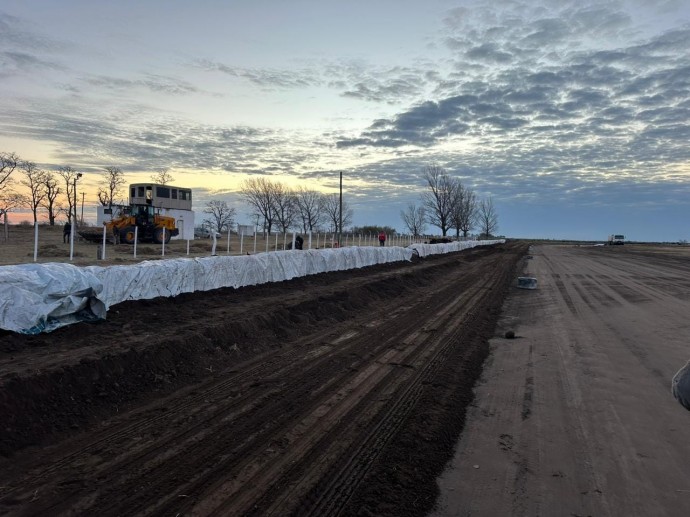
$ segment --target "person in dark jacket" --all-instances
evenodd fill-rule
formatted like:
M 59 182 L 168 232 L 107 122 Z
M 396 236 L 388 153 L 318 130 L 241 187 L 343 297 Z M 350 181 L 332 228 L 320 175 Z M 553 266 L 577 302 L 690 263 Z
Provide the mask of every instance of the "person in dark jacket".
M 303 248 L 303 238 L 299 235 L 297 235 L 295 239 L 295 249 L 298 250 L 302 250 Z
M 70 239 L 71 231 L 71 226 L 70 222 L 68 222 L 64 225 L 63 232 L 63 243 L 68 243 Z

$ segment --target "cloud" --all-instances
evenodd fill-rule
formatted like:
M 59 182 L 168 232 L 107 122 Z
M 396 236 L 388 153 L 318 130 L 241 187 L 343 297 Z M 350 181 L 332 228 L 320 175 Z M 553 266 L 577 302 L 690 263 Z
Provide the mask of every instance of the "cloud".
M 63 70 L 66 68 L 57 63 L 42 59 L 30 53 L 15 51 L 4 51 L 0 53 L 0 76 L 6 76 L 14 75 L 20 72 L 30 72 L 37 69 L 56 70 Z
M 307 69 L 297 70 L 282 70 L 262 68 L 253 69 L 229 65 L 204 59 L 193 61 L 193 66 L 208 72 L 219 72 L 234 77 L 244 79 L 265 89 L 279 89 L 302 88 L 321 85 L 322 81 L 320 77 L 311 70 Z
M 465 143 L 464 154 L 496 174 L 493 164 L 498 163 L 518 175 L 551 169 L 567 170 L 567 164 L 553 150 L 568 146 L 574 169 L 582 172 L 576 181 L 582 181 L 596 170 L 640 172 L 640 163 L 650 167 L 664 167 L 690 158 L 686 145 L 690 120 L 690 28 L 683 28 L 656 35 L 644 41 L 631 40 L 627 45 L 593 48 L 587 38 L 603 27 L 612 34 L 614 41 L 634 33 L 629 15 L 605 7 L 576 9 L 557 19 L 544 12 L 540 18 L 529 20 L 527 14 L 510 13 L 490 16 L 487 9 L 478 11 L 454 10 L 448 16 L 446 41 L 455 61 L 454 69 L 463 72 L 437 80 L 436 99 L 416 102 L 391 117 L 375 120 L 364 131 L 335 139 L 339 149 L 392 148 L 446 149 L 450 142 Z
M 90 76 L 83 79 L 84 82 L 91 86 L 95 86 L 109 90 L 126 90 L 144 88 L 152 92 L 174 95 L 184 95 L 196 93 L 201 93 L 201 90 L 187 82 L 177 78 L 149 74 L 140 79 L 126 79 L 109 76 Z
M 37 70 L 65 70 L 68 69 L 53 56 L 70 48 L 68 44 L 35 33 L 29 25 L 22 19 L 0 12 L 0 48 L 4 49 L 0 53 L 0 77 L 7 78 L 15 75 L 27 73 Z

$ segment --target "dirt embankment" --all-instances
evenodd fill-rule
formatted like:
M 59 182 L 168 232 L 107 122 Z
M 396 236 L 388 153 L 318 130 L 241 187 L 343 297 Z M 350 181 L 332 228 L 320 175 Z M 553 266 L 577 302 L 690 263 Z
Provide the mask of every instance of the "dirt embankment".
M 0 513 L 23 515 L 68 513 L 113 515 L 132 514 L 154 515 L 303 514 L 422 515 L 432 507 L 436 494 L 435 478 L 441 471 L 462 428 L 464 415 L 506 292 L 526 247 L 519 244 L 507 244 L 407 263 L 313 276 L 276 284 L 120 304 L 109 312 L 107 322 L 72 326 L 47 335 L 26 336 L 0 332 L 0 411 L 5 417 L 0 433 Z

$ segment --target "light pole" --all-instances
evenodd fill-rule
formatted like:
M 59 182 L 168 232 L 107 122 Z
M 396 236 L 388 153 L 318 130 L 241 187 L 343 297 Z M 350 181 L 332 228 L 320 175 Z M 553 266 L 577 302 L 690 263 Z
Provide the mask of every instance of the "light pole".
M 340 188 L 339 211 L 339 225 L 338 242 L 338 246 L 341 247 L 342 245 L 342 210 L 343 206 L 342 197 L 342 171 L 340 171 Z

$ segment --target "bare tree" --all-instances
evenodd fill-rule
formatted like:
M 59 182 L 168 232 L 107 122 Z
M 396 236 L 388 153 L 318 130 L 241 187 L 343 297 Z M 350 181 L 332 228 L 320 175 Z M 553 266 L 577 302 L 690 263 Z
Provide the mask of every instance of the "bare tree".
M 294 224 L 298 214 L 296 200 L 294 194 L 291 189 L 280 183 L 274 183 L 272 199 L 274 220 L 283 233 L 287 232 Z
M 57 199 L 61 192 L 58 182 L 55 176 L 52 172 L 47 171 L 45 174 L 44 186 L 45 192 L 45 197 L 41 205 L 48 211 L 49 225 L 54 226 L 55 224 L 56 214 L 61 208 L 57 201 Z
M 25 177 L 20 183 L 29 189 L 29 201 L 33 216 L 34 226 L 38 221 L 38 210 L 46 196 L 46 190 L 45 186 L 46 180 L 46 172 L 38 167 L 34 162 L 27 161 L 23 161 L 18 165 Z
M 219 233 L 226 232 L 234 226 L 234 220 L 236 213 L 235 208 L 229 207 L 225 201 L 213 200 L 207 202 L 203 212 L 211 216 L 210 225 L 210 229 Z
M 498 216 L 491 197 L 481 201 L 478 206 L 478 221 L 480 228 L 481 236 L 488 239 L 496 233 L 498 229 Z
M 0 152 L 0 194 L 6 189 L 9 189 L 11 184 L 11 175 L 20 162 L 19 156 L 14 153 Z
M 27 197 L 21 194 L 19 194 L 9 189 L 0 190 L 0 214 L 3 218 L 4 226 L 4 242 L 8 242 L 9 238 L 9 230 L 8 213 L 16 208 L 29 205 L 29 201 Z
M 453 205 L 453 211 L 451 215 L 451 219 L 452 227 L 456 229 L 456 235 L 459 239 L 461 231 L 465 239 L 475 224 L 477 215 L 477 203 L 475 193 L 470 189 L 463 186 L 459 181 L 457 184 L 456 199 Z
M 274 184 L 269 180 L 265 178 L 250 178 L 243 181 L 240 191 L 243 198 L 252 208 L 258 219 L 263 218 L 263 226 L 264 230 L 270 233 L 274 222 L 274 218 L 273 207 L 274 209 L 273 196 Z
M 0 152 L 0 213 L 3 217 L 4 223 L 4 241 L 7 242 L 9 236 L 8 225 L 8 212 L 17 207 L 28 204 L 25 197 L 15 192 L 12 188 L 12 180 L 11 176 L 20 161 L 19 156 L 14 153 Z
M 335 194 L 327 194 L 322 196 L 322 209 L 325 218 L 331 226 L 332 231 L 339 233 L 343 231 L 343 229 L 339 228 L 340 220 L 340 199 L 339 195 L 334 193 Z M 344 228 L 352 224 L 353 212 L 344 199 L 341 207 L 343 207 L 342 222 L 343 228 Z
M 76 211 L 74 191 L 75 185 L 75 180 L 78 174 L 76 170 L 69 166 L 63 166 L 56 172 L 62 178 L 65 183 L 65 197 L 67 201 L 67 207 L 60 211 L 66 212 L 67 216 L 68 222 L 73 223 L 72 218 Z
M 314 231 L 320 224 L 323 217 L 321 197 L 323 196 L 319 192 L 301 187 L 295 192 L 298 213 L 302 223 L 302 229 L 305 233 L 310 231 Z
M 406 227 L 411 234 L 416 237 L 423 234 L 426 224 L 426 209 L 422 206 L 417 206 L 411 202 L 404 211 L 401 211 L 401 217 Z
M 112 166 L 104 168 L 104 177 L 103 184 L 100 188 L 99 186 L 98 195 L 99 200 L 103 206 L 107 206 L 111 209 L 115 201 L 115 197 L 119 195 L 123 186 L 125 185 L 126 181 L 124 177 L 124 174 L 120 168 Z
M 167 168 L 163 168 L 156 173 L 150 176 L 153 183 L 165 185 L 172 183 L 174 179 Z
M 429 191 L 422 194 L 422 202 L 426 212 L 429 223 L 440 228 L 443 236 L 447 235 L 448 230 L 451 226 L 451 216 L 453 212 L 456 199 L 458 181 L 450 177 L 443 168 L 437 165 L 431 165 L 426 167 L 424 175 Z

